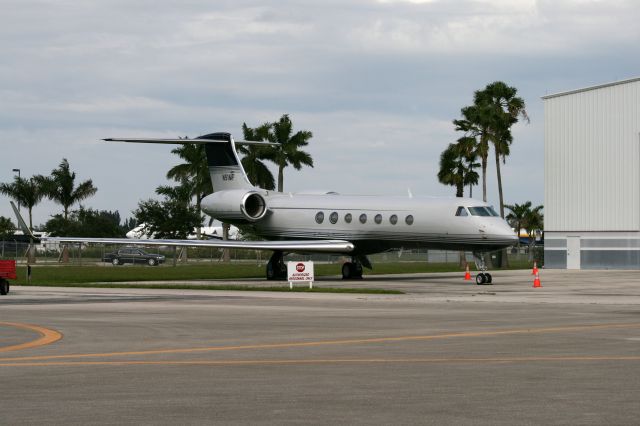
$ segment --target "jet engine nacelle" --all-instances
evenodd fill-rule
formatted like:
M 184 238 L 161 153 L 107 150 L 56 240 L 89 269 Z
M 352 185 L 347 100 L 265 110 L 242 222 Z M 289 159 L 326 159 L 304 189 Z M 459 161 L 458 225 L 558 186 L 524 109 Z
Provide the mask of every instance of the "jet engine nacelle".
M 259 192 L 251 190 L 237 189 L 239 190 L 227 190 L 216 192 L 207 196 L 203 201 L 203 210 L 213 217 L 224 222 L 225 220 L 254 222 L 263 218 L 267 212 L 266 202 L 263 196 Z

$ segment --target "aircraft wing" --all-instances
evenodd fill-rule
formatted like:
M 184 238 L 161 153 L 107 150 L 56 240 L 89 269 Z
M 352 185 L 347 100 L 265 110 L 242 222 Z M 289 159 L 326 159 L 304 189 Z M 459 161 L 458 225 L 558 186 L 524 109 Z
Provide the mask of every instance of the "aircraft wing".
M 114 244 L 140 245 L 151 246 L 178 246 L 245 249 L 266 250 L 277 250 L 287 252 L 341 253 L 349 253 L 353 251 L 354 247 L 353 243 L 343 240 L 306 240 L 274 241 L 200 240 L 155 239 L 102 238 L 59 237 L 41 237 L 40 240 L 44 242 L 71 243 L 91 243 Z

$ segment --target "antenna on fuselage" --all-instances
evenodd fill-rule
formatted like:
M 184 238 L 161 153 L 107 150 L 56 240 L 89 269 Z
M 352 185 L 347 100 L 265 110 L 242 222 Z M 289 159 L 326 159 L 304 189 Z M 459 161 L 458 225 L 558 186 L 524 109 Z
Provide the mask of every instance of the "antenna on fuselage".
M 408 193 L 408 197 L 410 198 L 413 198 L 413 195 L 410 188 L 407 189 Z

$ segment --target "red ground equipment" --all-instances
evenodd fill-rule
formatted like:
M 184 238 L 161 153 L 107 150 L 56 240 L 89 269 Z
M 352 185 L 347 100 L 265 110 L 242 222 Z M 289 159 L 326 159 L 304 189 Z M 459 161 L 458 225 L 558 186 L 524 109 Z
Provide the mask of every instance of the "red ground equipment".
M 0 295 L 4 295 L 8 294 L 10 287 L 8 279 L 16 279 L 16 260 L 0 260 Z

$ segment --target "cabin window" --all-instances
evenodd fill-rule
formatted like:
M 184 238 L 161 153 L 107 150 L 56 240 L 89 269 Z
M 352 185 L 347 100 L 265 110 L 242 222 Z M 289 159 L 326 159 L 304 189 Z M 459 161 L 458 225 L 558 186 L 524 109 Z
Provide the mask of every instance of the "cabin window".
M 414 217 L 412 215 L 408 215 L 407 217 L 406 215 L 405 221 L 407 225 L 412 225 L 414 222 Z
M 336 224 L 338 220 L 338 213 L 336 212 L 332 212 L 329 217 L 329 219 L 332 224 Z
M 360 223 L 365 224 L 367 220 L 367 215 L 365 214 L 361 214 L 359 218 Z
M 396 225 L 398 220 L 398 219 L 397 215 L 394 214 L 390 216 L 389 220 L 392 225 Z
M 468 213 L 465 207 L 459 206 L 456 212 L 456 216 L 468 216 Z
M 472 216 L 478 216 L 489 217 L 494 216 L 492 217 L 497 217 L 498 215 L 493 208 L 494 207 L 486 206 L 480 206 L 478 207 L 469 207 L 468 209 Z
M 352 215 L 351 213 L 347 213 L 344 218 L 345 222 L 347 223 L 351 223 L 352 221 Z
M 382 220 L 382 216 L 381 214 L 377 214 L 374 218 L 375 223 L 377 224 L 381 224 Z
M 315 220 L 318 224 L 322 224 L 324 220 L 324 213 L 322 212 L 318 212 L 315 216 Z

